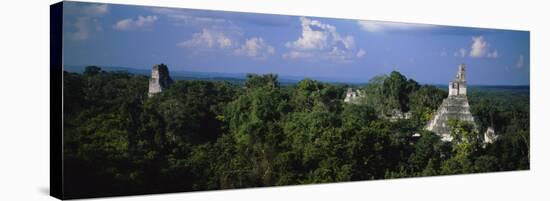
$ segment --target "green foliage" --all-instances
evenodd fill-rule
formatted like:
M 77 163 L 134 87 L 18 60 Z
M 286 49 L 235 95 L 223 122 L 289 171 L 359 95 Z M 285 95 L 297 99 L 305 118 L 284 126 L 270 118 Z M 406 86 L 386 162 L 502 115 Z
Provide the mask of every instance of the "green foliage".
M 384 80 L 382 94 L 385 100 L 385 104 L 388 110 L 391 109 L 397 109 L 405 112 L 409 111 L 409 94 L 419 88 L 419 86 L 417 82 L 411 79 L 407 80 L 408 79 L 397 71 L 392 71 L 387 79 Z
M 434 176 L 438 175 L 437 165 L 435 164 L 434 159 L 429 159 L 428 163 L 424 169 L 420 174 L 420 176 Z
M 438 108 L 442 101 L 448 95 L 444 91 L 440 90 L 433 86 L 423 85 L 418 90 L 411 92 L 409 96 L 410 104 L 410 108 L 413 115 L 414 120 L 419 122 L 420 124 L 424 124 L 428 122 L 433 116 L 433 115 Z
M 475 164 L 474 168 L 476 172 L 489 172 L 498 171 L 498 159 L 496 158 L 497 157 L 484 155 L 479 157 L 475 160 L 474 166 Z
M 246 89 L 263 88 L 275 88 L 279 87 L 279 84 L 277 80 L 278 75 L 270 74 L 260 76 L 253 74 L 247 74 L 247 79 L 245 83 L 245 87 Z
M 436 164 L 434 164 L 439 162 L 442 150 L 440 142 L 440 138 L 436 135 L 430 132 L 425 132 L 418 140 L 415 145 L 415 151 L 409 158 L 409 163 L 412 170 L 416 172 L 421 171 L 425 168 L 429 168 L 429 170 L 424 170 L 429 172 L 433 172 Z
M 94 76 L 100 73 L 102 73 L 102 71 L 100 67 L 96 66 L 87 66 L 85 69 L 83 74 L 86 76 Z
M 82 74 L 64 72 L 64 142 L 66 190 L 74 195 L 87 195 L 91 189 L 108 195 L 235 188 L 363 180 L 523 169 L 529 169 L 529 119 L 528 96 L 514 94 L 513 103 L 508 101 L 509 94 L 474 92 L 471 98 L 472 112 L 481 127 L 495 126 L 499 139 L 483 148 L 480 134 L 470 125 L 460 121 L 450 120 L 454 141 L 450 143 L 441 141 L 438 135 L 422 130 L 446 95 L 445 91 L 432 86 L 421 85 L 397 72 L 375 77 L 361 89 L 366 95 L 360 104 L 344 104 L 343 97 L 348 86 L 325 83 L 309 79 L 305 79 L 294 85 L 280 86 L 276 75 L 247 75 L 247 80 L 239 85 L 223 81 L 182 80 L 174 82 L 170 88 L 152 97 L 147 96 L 148 78 L 121 72 L 104 72 L 99 67 L 91 66 Z M 394 109 L 412 112 L 413 118 L 395 121 L 388 120 L 383 116 Z M 421 137 L 411 137 L 418 132 Z

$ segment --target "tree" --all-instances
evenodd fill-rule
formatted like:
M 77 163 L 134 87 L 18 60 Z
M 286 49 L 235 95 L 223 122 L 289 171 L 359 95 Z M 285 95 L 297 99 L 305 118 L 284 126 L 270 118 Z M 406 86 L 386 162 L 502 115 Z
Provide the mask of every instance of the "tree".
M 411 79 L 407 80 L 408 79 L 397 71 L 392 71 L 387 79 L 384 80 L 383 85 L 383 94 L 386 100 L 386 105 L 388 110 L 395 109 L 405 112 L 409 111 L 409 94 L 419 88 L 419 86 L 417 82 Z
M 435 172 L 435 165 L 439 162 L 439 158 L 441 154 L 439 150 L 441 145 L 440 144 L 440 140 L 439 136 L 435 135 L 434 133 L 428 132 L 424 132 L 414 146 L 415 150 L 408 160 L 410 165 L 413 172 L 418 172 L 423 170 L 431 172 Z M 431 166 L 429 170 L 424 170 Z
M 96 66 L 87 66 L 84 71 L 83 74 L 86 76 L 94 76 L 99 74 L 103 72 L 100 67 Z
M 251 74 L 247 74 L 246 78 L 247 78 L 246 82 L 245 83 L 245 88 L 250 89 L 261 87 L 274 88 L 280 87 L 278 82 L 277 79 L 278 76 L 274 74 L 268 74 L 260 76 L 259 75 Z
M 388 76 L 386 75 L 381 75 L 373 77 L 369 80 L 368 84 L 363 90 L 366 95 L 363 102 L 368 105 L 376 109 L 377 109 L 377 111 L 381 113 L 383 108 L 385 107 L 384 101 L 383 90 L 383 86 L 384 80 L 386 80 Z
M 135 75 L 125 72 L 106 72 L 92 65 L 82 74 L 64 72 L 64 157 L 66 190 L 74 195 L 85 195 L 91 191 L 102 191 L 108 195 L 217 189 L 374 179 L 525 169 L 529 169 L 529 95 L 515 90 L 496 91 L 473 88 L 469 96 L 474 114 L 482 124 L 494 124 L 499 137 L 497 141 L 482 148 L 480 135 L 471 124 L 456 120 L 448 121 L 454 142 L 442 142 L 435 133 L 423 131 L 423 127 L 446 95 L 445 91 L 432 86 L 421 85 L 397 72 L 372 78 L 367 86 L 357 85 L 366 96 L 359 104 L 345 104 L 343 100 L 348 85 L 325 83 L 307 78 L 295 84 L 280 85 L 276 75 L 248 75 L 245 81 L 178 80 L 166 90 L 152 97 L 147 96 L 148 77 Z M 383 118 L 385 113 L 395 109 L 412 112 L 413 118 L 394 121 Z M 419 133 L 421 137 L 412 137 L 412 133 Z
M 498 165 L 498 159 L 496 158 L 497 157 L 484 155 L 485 156 L 481 156 L 476 159 L 474 165 L 475 172 L 492 172 L 497 171 L 499 170 Z
M 397 109 L 403 111 L 406 109 L 406 98 L 405 93 L 406 93 L 405 89 L 406 85 L 406 77 L 396 71 L 392 71 L 387 79 L 383 83 L 383 94 L 385 98 L 388 109 Z
M 430 158 L 425 168 L 421 173 L 420 175 L 423 176 L 434 176 L 438 175 L 438 171 L 436 165 L 434 161 L 436 160 Z
M 263 76 L 249 76 L 245 84 L 246 88 L 245 93 L 239 96 L 233 101 L 228 104 L 224 112 L 224 120 L 228 125 L 230 131 L 230 135 L 235 144 L 235 152 L 236 156 L 222 163 L 230 163 L 226 165 L 230 171 L 223 175 L 224 181 L 229 187 L 264 186 L 273 185 L 274 181 L 273 176 L 275 159 L 281 144 L 282 133 L 282 129 L 278 123 L 287 109 L 287 101 L 284 96 L 280 93 L 276 76 L 270 75 Z M 234 180 L 236 184 L 229 184 Z
M 452 157 L 444 162 L 442 166 L 442 174 L 450 174 L 467 173 L 471 173 L 475 171 L 473 164 L 473 160 L 476 151 L 478 151 L 481 147 L 480 139 L 478 133 L 474 129 L 473 125 L 469 123 L 458 120 L 451 119 L 448 123 L 451 131 L 451 135 L 453 139 Z
M 413 118 L 417 121 L 419 125 L 424 126 L 431 118 L 432 120 L 433 115 L 438 108 L 442 101 L 447 95 L 444 91 L 432 86 L 423 85 L 417 90 L 412 92 L 409 96 L 410 104 L 410 108 L 413 115 Z

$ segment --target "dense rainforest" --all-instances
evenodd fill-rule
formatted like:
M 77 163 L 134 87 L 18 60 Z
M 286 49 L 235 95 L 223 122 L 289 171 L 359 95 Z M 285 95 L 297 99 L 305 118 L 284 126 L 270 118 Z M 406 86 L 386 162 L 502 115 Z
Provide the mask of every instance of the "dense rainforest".
M 305 79 L 295 84 L 280 84 L 276 75 L 248 75 L 245 82 L 235 83 L 226 81 L 176 80 L 168 90 L 148 98 L 148 77 L 121 72 L 107 72 L 98 67 L 90 66 L 82 74 L 64 72 L 64 190 L 68 197 L 81 197 L 206 190 L 381 179 L 529 169 L 529 90 L 477 88 L 469 88 L 468 100 L 480 132 L 476 132 L 471 125 L 460 121 L 448 121 L 456 140 L 449 142 L 442 142 L 437 134 L 422 130 L 447 95 L 446 90 L 430 85 L 422 85 L 397 72 L 372 78 L 367 84 L 358 87 L 367 93 L 361 104 L 348 104 L 343 101 L 348 85 Z M 499 136 L 496 142 L 484 145 L 482 141 L 483 132 L 491 125 Z M 412 114 L 412 118 L 391 121 L 383 117 L 395 109 Z

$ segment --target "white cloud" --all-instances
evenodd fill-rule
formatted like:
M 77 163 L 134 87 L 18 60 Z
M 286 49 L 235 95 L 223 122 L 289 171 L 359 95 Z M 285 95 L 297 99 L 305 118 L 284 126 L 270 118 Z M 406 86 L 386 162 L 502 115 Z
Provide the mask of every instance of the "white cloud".
M 322 49 L 326 48 L 329 35 L 325 29 L 334 29 L 334 27 L 327 25 L 322 24 L 317 21 L 313 21 L 304 17 L 300 18 L 302 29 L 302 33 L 301 37 L 297 40 L 292 42 L 287 42 L 285 45 L 286 47 L 291 48 L 304 50 L 313 49 Z M 320 29 L 316 31 L 312 29 L 311 26 L 314 26 Z
M 331 46 L 338 44 L 342 45 L 347 49 L 354 48 L 354 40 L 352 36 L 346 36 L 342 37 L 337 31 L 336 33 L 336 27 L 328 24 L 324 24 L 316 20 L 312 20 L 301 16 L 300 21 L 301 21 L 302 33 L 301 37 L 294 41 L 285 43 L 285 47 L 301 50 L 307 50 L 318 49 L 316 50 L 332 49 Z
M 497 50 L 495 49 L 494 51 L 487 54 L 487 57 L 490 58 L 497 58 L 499 55 Z
M 227 48 L 232 47 L 234 42 L 222 32 L 207 29 L 203 29 L 202 32 L 194 33 L 190 40 L 184 41 L 178 44 L 178 46 L 185 47 L 192 47 L 201 49 L 208 48 L 206 49 L 219 48 Z
M 112 26 L 116 29 L 121 30 L 128 30 L 132 27 L 134 22 L 131 18 L 129 18 L 121 20 L 114 24 L 116 25 Z
M 76 22 L 74 24 L 75 29 L 76 27 L 76 31 L 74 32 L 69 33 L 70 38 L 71 38 L 74 40 L 87 40 L 90 34 L 90 27 L 89 22 L 90 24 L 90 18 L 84 17 L 79 17 L 81 18 L 77 18 Z
M 351 61 L 351 58 L 353 54 L 351 54 L 346 51 L 335 46 L 334 46 L 330 52 L 328 54 L 329 58 L 336 60 L 347 62 Z
M 251 57 L 255 57 L 264 58 L 269 55 L 273 55 L 275 53 L 275 49 L 271 46 L 266 43 L 262 38 L 256 37 L 252 37 L 254 38 L 247 39 L 244 44 L 240 47 L 234 50 L 234 52 L 238 55 L 243 55 Z
M 378 32 L 393 31 L 408 30 L 425 29 L 432 28 L 435 26 L 433 25 L 421 24 L 407 23 L 385 22 L 380 21 L 376 21 L 358 20 L 357 23 L 362 30 L 368 32 Z
M 105 4 L 93 4 L 83 8 L 82 11 L 83 13 L 89 16 L 102 16 L 107 13 L 109 12 L 109 6 Z
M 466 55 L 467 50 L 464 48 L 460 48 L 459 50 L 455 51 L 454 56 L 457 57 L 465 57 Z
M 524 64 L 524 56 L 522 55 L 520 55 L 516 63 L 516 68 L 520 69 L 523 68 Z
M 281 56 L 286 59 L 302 59 L 314 57 L 312 56 L 314 55 L 310 52 L 309 52 L 292 51 L 285 53 Z
M 302 16 L 300 19 L 302 31 L 301 36 L 296 40 L 285 43 L 285 47 L 291 50 L 283 55 L 283 58 L 292 59 L 310 58 L 310 57 L 315 56 L 318 58 L 329 58 L 344 61 L 346 61 L 357 55 L 358 52 L 354 52 L 355 46 L 354 38 L 349 35 L 343 36 L 338 33 L 335 26 L 329 24 L 325 24 L 317 20 L 313 20 Z
M 151 16 L 138 16 L 137 19 L 127 18 L 119 21 L 113 25 L 113 28 L 119 30 L 133 30 L 147 28 L 151 27 L 158 19 L 158 17 L 153 15 Z
M 217 15 L 216 13 L 204 12 L 199 12 L 192 10 L 183 9 L 163 8 L 149 8 L 151 12 L 161 16 L 174 26 L 179 27 L 183 26 L 186 29 L 193 27 L 197 29 L 201 29 L 218 30 L 222 31 L 229 36 L 236 37 L 239 35 L 243 35 L 241 28 L 233 23 L 232 21 L 223 17 L 225 15 Z
M 226 53 L 242 56 L 246 56 L 259 59 L 263 59 L 275 54 L 275 48 L 269 45 L 266 40 L 260 37 L 251 37 L 245 40 L 244 34 L 241 28 L 228 19 L 221 18 L 221 15 L 214 15 L 188 10 L 165 8 L 153 8 L 149 10 L 156 14 L 164 16 L 175 26 L 189 26 L 202 29 L 202 31 L 193 34 L 192 38 L 176 44 L 177 46 L 185 48 L 192 48 L 195 53 L 203 51 L 221 51 L 220 53 Z
M 73 40 L 85 40 L 89 38 L 94 32 L 99 32 L 103 31 L 99 18 L 105 16 L 109 11 L 109 6 L 105 4 L 90 4 L 92 5 L 80 6 L 67 6 L 66 9 L 67 15 L 73 15 L 78 16 L 74 22 L 74 23 L 69 22 L 69 26 L 75 30 L 73 32 L 69 31 L 67 35 Z
M 366 51 L 362 49 L 361 49 L 357 52 L 356 56 L 359 58 L 362 57 L 366 55 Z
M 194 21 L 205 22 L 211 22 L 222 23 L 227 21 L 225 19 L 208 17 L 198 16 L 194 15 L 192 12 L 185 10 L 181 9 L 161 8 L 153 8 L 150 10 L 154 13 L 160 14 L 171 18 L 175 20 L 182 20 L 191 23 Z
M 360 58 L 366 55 L 366 53 L 365 51 L 361 49 L 354 53 L 353 51 L 352 51 L 341 49 L 336 46 L 334 47 L 333 47 L 331 51 L 328 53 L 327 58 L 330 59 L 341 62 L 348 63 L 353 61 L 353 59 L 358 58 Z
M 489 44 L 484 40 L 483 36 L 480 36 L 476 37 L 472 37 L 473 42 L 471 46 L 471 49 L 469 55 L 472 57 L 477 58 L 486 56 L 486 52 L 488 51 Z
M 472 37 L 472 42 L 470 50 L 468 55 L 473 58 L 489 58 L 494 59 L 499 57 L 500 56 L 497 49 L 490 50 L 491 45 L 487 42 L 483 36 L 478 36 L 476 37 Z M 466 51 L 463 47 L 453 54 L 456 56 L 465 57 L 466 55 Z
M 275 48 L 270 45 L 261 37 L 252 37 L 247 39 L 241 44 L 238 39 L 239 35 L 206 28 L 200 32 L 194 33 L 191 38 L 191 39 L 178 43 L 177 46 L 185 48 L 192 48 L 196 52 L 218 50 L 225 50 L 225 53 L 231 53 L 235 55 L 252 57 L 259 59 L 264 59 L 275 54 Z

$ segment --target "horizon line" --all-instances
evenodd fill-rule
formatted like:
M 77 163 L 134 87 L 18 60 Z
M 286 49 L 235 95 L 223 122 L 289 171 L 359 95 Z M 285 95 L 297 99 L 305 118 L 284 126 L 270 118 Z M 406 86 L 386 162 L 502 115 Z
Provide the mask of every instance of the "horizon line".
M 331 80 L 333 81 L 324 81 L 320 79 L 351 79 L 349 78 L 340 78 L 317 76 L 293 75 L 287 75 L 276 73 L 271 72 L 267 73 L 243 72 L 225 72 L 203 71 L 179 70 L 171 70 L 171 72 L 179 72 L 202 73 L 208 73 L 231 74 L 236 75 L 243 74 L 241 75 L 255 74 L 259 75 L 272 74 L 276 74 L 279 78 L 284 77 L 299 77 L 301 78 L 298 80 L 289 79 L 295 81 L 300 81 L 306 79 L 310 79 L 319 81 L 324 82 L 343 83 L 348 84 L 366 84 L 370 81 L 347 81 L 349 82 Z M 141 70 L 151 70 L 144 68 L 137 68 L 122 66 L 108 66 L 81 64 L 83 65 L 71 64 L 63 64 L 63 68 L 65 71 L 65 66 L 84 67 L 92 66 L 96 66 L 102 68 L 123 68 Z M 475 83 L 473 84 L 468 84 L 468 86 L 509 86 L 513 87 L 530 86 L 530 82 L 529 84 L 483 84 Z M 440 83 L 420 82 L 414 79 L 418 84 L 425 85 L 448 85 L 448 83 Z M 405 75 L 400 72 L 396 70 L 392 70 L 400 73 L 410 79 L 412 78 Z M 380 74 L 373 76 L 389 75 L 387 74 Z M 223 76 L 219 78 L 224 78 Z

